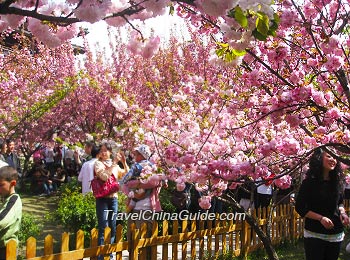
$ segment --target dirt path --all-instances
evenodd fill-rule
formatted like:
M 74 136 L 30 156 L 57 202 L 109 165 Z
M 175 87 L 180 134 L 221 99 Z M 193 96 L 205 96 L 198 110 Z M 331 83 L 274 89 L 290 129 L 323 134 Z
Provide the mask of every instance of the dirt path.
M 60 241 L 62 233 L 64 232 L 63 227 L 56 224 L 47 218 L 48 213 L 52 212 L 57 209 L 57 204 L 58 196 L 45 197 L 41 197 L 32 195 L 21 194 L 21 196 L 23 207 L 23 212 L 28 213 L 34 216 L 38 223 L 40 223 L 42 231 L 40 233 L 36 238 L 37 240 L 37 250 L 38 248 L 37 254 L 41 253 L 44 245 L 44 240 L 47 235 L 52 235 L 54 240 L 55 246 Z

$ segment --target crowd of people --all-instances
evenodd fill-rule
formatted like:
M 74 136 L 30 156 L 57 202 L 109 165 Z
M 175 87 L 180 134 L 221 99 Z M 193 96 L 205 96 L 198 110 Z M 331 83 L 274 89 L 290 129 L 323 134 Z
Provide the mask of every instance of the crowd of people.
M 11 239 L 17 239 L 22 211 L 21 199 L 15 191 L 15 187 L 19 176 L 30 179 L 30 189 L 33 194 L 42 195 L 49 195 L 57 191 L 60 186 L 75 176 L 81 183 L 83 195 L 92 192 L 96 199 L 96 211 L 98 223 L 98 245 L 104 245 L 104 230 L 108 225 L 111 229 L 111 243 L 115 242 L 116 230 L 116 222 L 114 218 L 118 211 L 118 197 L 119 187 L 128 196 L 127 205 L 127 212 L 140 215 L 137 219 L 129 218 L 128 231 L 132 225 L 140 229 L 142 222 L 147 224 L 147 236 L 151 236 L 152 228 L 152 222 L 148 215 L 162 210 L 159 197 L 160 190 L 168 185 L 165 175 L 158 173 L 155 166 L 151 161 L 152 152 L 148 146 L 143 144 L 133 148 L 133 163 L 129 165 L 124 154 L 121 150 L 113 151 L 111 143 L 103 142 L 98 146 L 92 142 L 85 142 L 84 152 L 74 151 L 66 147 L 46 145 L 37 149 L 33 156 L 33 165 L 27 173 L 22 172 L 19 158 L 15 151 L 15 144 L 12 140 L 0 141 L 0 195 L 4 200 L 0 210 L 0 260 L 5 258 L 5 245 Z M 295 205 L 297 212 L 305 218 L 304 241 L 306 259 L 320 259 L 335 260 L 339 257 L 340 247 L 345 235 L 344 227 L 349 225 L 350 221 L 343 204 L 344 194 L 344 178 L 340 163 L 332 154 L 320 148 L 315 150 L 310 159 L 309 168 L 297 193 Z M 269 205 L 272 197 L 272 178 L 267 178 L 256 184 L 247 179 L 244 184 L 239 186 L 237 192 L 237 198 L 243 208 L 256 207 L 265 207 Z M 187 183 L 181 194 L 174 192 L 179 198 L 171 199 L 178 211 L 185 209 L 195 209 L 200 212 L 198 201 L 201 195 L 191 183 Z M 211 210 L 219 213 L 225 211 L 221 201 L 213 198 Z M 291 189 L 279 194 L 281 202 L 287 197 L 289 202 Z M 132 245 L 132 234 L 128 232 L 128 242 Z M 151 251 L 147 251 L 147 259 L 151 259 Z M 91 185 L 99 180 L 102 186 Z M 106 193 L 96 189 L 108 189 Z M 98 260 L 103 259 L 104 255 L 99 255 Z

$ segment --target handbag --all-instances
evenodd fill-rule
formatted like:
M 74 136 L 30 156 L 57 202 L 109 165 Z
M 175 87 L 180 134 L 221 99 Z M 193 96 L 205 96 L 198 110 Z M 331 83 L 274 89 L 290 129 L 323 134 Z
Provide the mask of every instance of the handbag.
M 91 182 L 91 186 L 93 194 L 95 198 L 99 198 L 104 197 L 112 193 L 119 191 L 119 184 L 114 175 L 115 174 L 111 174 L 111 176 L 105 181 L 104 181 L 100 179 L 95 175 L 93 180 Z

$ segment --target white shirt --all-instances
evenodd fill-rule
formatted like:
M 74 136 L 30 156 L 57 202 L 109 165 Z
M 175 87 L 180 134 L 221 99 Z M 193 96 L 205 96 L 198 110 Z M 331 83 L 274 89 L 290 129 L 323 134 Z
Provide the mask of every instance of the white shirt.
M 273 191 L 272 185 L 266 186 L 268 185 L 262 184 L 258 186 L 257 189 L 257 193 L 261 194 L 272 195 Z M 256 179 L 259 181 L 263 179 L 261 178 Z
M 83 164 L 78 177 L 78 181 L 82 182 L 82 194 L 85 194 L 89 192 L 92 192 L 91 185 L 91 181 L 94 177 L 94 165 L 96 160 L 98 159 L 94 158 L 84 163 Z
M 9 166 L 8 163 L 4 162 L 5 161 L 0 160 L 0 168 L 5 166 Z
M 44 155 L 45 153 L 45 161 L 46 163 L 50 163 L 54 162 L 54 154 L 55 156 L 53 149 L 54 148 L 48 147 L 45 150 Z

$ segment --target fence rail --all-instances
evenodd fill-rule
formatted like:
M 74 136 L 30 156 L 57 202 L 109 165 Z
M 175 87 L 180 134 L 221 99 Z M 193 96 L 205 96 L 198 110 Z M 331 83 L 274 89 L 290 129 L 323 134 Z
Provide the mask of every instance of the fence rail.
M 123 252 L 129 251 L 129 259 L 135 260 L 140 259 L 146 259 L 146 249 L 151 247 L 152 259 L 174 259 L 202 259 L 206 257 L 215 257 L 230 252 L 236 256 L 245 255 L 262 247 L 262 243 L 246 221 L 242 220 L 237 221 L 233 220 L 191 221 L 165 221 L 153 222 L 152 236 L 146 237 L 147 229 L 146 224 L 142 225 L 141 230 L 131 226 L 131 241 L 123 240 L 123 225 L 117 225 L 116 242 L 110 245 L 111 231 L 107 226 L 105 230 L 105 245 L 97 246 L 97 228 L 91 231 L 90 247 L 84 249 L 84 232 L 80 230 L 76 233 L 74 248 L 69 248 L 71 238 L 67 232 L 62 234 L 59 253 L 54 253 L 54 243 L 52 235 L 45 236 L 43 255 L 37 256 L 36 238 L 31 237 L 26 241 L 25 256 L 26 260 L 70 260 L 88 258 L 95 260 L 99 254 L 103 254 L 107 260 L 110 253 L 115 253 L 117 260 L 123 259 Z M 272 243 L 276 245 L 284 241 L 292 241 L 301 237 L 303 233 L 303 220 L 295 211 L 292 205 L 280 205 L 274 209 L 270 208 L 254 211 L 253 217 L 255 217 L 259 225 L 265 232 L 269 231 Z M 16 260 L 17 244 L 12 239 L 7 245 L 6 252 L 6 260 Z M 349 212 L 349 201 L 346 201 L 345 208 Z M 271 217 L 270 228 L 268 219 L 269 213 Z

